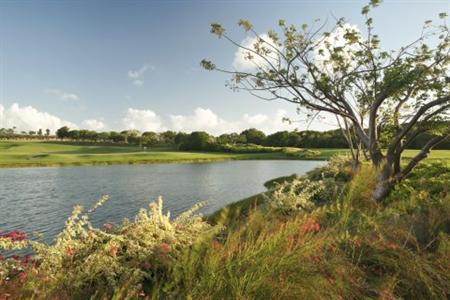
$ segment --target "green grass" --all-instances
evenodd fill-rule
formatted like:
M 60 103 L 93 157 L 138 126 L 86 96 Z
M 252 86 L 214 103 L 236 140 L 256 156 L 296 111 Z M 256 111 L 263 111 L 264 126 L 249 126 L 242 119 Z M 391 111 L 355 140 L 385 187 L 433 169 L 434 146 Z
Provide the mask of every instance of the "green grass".
M 307 158 L 297 157 L 290 152 L 294 148 L 289 148 L 289 152 L 259 153 L 232 153 L 179 151 L 166 148 L 158 148 L 143 150 L 135 146 L 111 145 L 93 145 L 44 142 L 0 141 L 0 167 L 58 166 L 79 165 L 135 164 L 154 163 L 185 162 L 201 162 L 225 160 L 273 159 L 304 159 L 327 160 L 334 155 L 339 154 L 346 153 L 347 149 L 311 149 L 319 152 L 318 154 Z M 433 150 L 430 156 L 431 159 L 450 159 L 450 150 Z M 410 157 L 415 154 L 418 150 L 407 150 L 404 157 Z
M 358 170 L 351 169 L 351 161 L 344 158 L 335 158 L 326 165 L 300 178 L 283 177 L 289 181 L 275 187 L 274 182 L 282 183 L 283 178 L 277 178 L 265 184 L 270 188 L 266 192 L 231 204 L 208 217 L 207 222 L 199 216 L 192 216 L 193 209 L 172 220 L 162 214 L 162 203 L 160 199 L 149 211 L 142 210 L 134 221 L 127 221 L 97 230 L 86 224 L 88 216 L 75 209 L 55 243 L 46 245 L 26 240 L 19 242 L 0 238 L 0 250 L 15 246 L 17 250 L 33 245 L 37 255 L 32 261 L 11 259 L 0 260 L 0 282 L 8 282 L 0 286 L 0 298 L 4 295 L 12 299 L 271 299 L 450 299 L 450 195 L 448 191 L 450 167 L 436 160 L 420 163 L 409 176 L 401 182 L 383 202 L 376 202 L 371 196 L 378 177 L 377 170 L 369 164 L 361 164 Z M 306 187 L 319 182 L 320 193 L 307 195 Z M 297 185 L 303 180 L 307 185 Z
M 284 153 L 215 153 L 179 151 L 163 148 L 159 148 L 144 150 L 134 146 L 120 146 L 88 145 L 66 144 L 46 142 L 0 142 L 0 167 L 55 166 L 78 165 L 117 164 L 134 164 L 155 163 L 178 162 L 200 162 L 224 160 L 257 159 L 291 159 L 288 155 Z

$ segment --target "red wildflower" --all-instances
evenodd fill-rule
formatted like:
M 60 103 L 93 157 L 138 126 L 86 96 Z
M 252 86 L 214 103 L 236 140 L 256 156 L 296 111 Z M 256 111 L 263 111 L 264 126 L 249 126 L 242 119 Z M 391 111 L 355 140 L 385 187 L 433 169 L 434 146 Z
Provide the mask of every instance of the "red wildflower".
M 115 256 L 117 255 L 118 247 L 116 245 L 112 245 L 109 251 L 111 255 L 112 256 L 116 257 Z
M 146 262 L 143 264 L 143 268 L 146 270 L 150 270 L 152 268 L 152 264 L 148 262 Z
M 389 245 L 389 249 L 390 247 L 393 251 L 397 250 L 397 246 L 398 247 L 395 243 L 389 243 L 388 247 Z
M 75 252 L 75 250 L 71 247 L 67 247 L 65 250 L 66 254 L 69 256 L 73 256 Z
M 13 230 L 15 231 L 13 231 L 6 233 L 0 233 L 0 238 L 8 238 L 12 240 L 13 241 L 23 241 L 26 237 L 25 233 L 21 231 Z
M 171 246 L 168 244 L 164 242 L 160 244 L 160 247 L 163 253 L 167 254 L 168 253 L 171 251 Z
M 217 240 L 213 240 L 211 246 L 214 250 L 219 250 L 221 247 L 220 241 L 219 243 Z
M 30 259 L 29 255 L 25 255 L 21 261 L 20 264 L 23 268 L 30 260 Z
M 105 231 L 109 232 L 112 231 L 112 230 L 114 226 L 114 225 L 110 223 L 107 223 L 103 225 Z
M 21 272 L 18 274 L 19 280 L 22 284 L 23 283 L 25 282 L 27 275 L 25 272 Z
M 321 227 L 319 223 L 315 220 L 311 218 L 308 218 L 304 224 L 303 223 L 302 229 L 303 233 L 315 232 L 319 231 Z

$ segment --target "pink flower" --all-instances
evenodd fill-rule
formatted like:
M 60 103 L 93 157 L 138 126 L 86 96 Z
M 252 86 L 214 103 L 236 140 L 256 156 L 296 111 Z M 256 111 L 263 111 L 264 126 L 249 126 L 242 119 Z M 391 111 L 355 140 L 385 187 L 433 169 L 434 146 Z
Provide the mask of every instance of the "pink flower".
M 103 225 L 105 231 L 109 232 L 112 231 L 112 230 L 114 226 L 114 225 L 110 223 L 107 223 Z
M 302 230 L 304 233 L 315 232 L 319 231 L 321 227 L 320 224 L 313 219 L 311 218 L 309 218 L 309 220 L 308 218 L 304 224 L 303 223 Z
M 393 251 L 397 250 L 397 246 L 398 247 L 395 243 L 389 243 L 388 247 L 389 245 L 389 249 L 390 247 Z
M 168 244 L 164 242 L 160 244 L 161 250 L 166 254 L 170 252 L 171 250 L 171 246 Z
M 71 247 L 67 247 L 65 250 L 66 254 L 69 256 L 73 256 L 75 252 L 75 250 Z
M 25 272 L 21 272 L 18 274 L 19 280 L 22 284 L 23 283 L 25 282 L 27 275 Z
M 23 241 L 26 237 L 25 233 L 21 231 L 13 230 L 15 231 L 13 231 L 6 233 L 0 233 L 0 238 L 8 238 L 12 240 L 13 241 Z
M 112 256 L 116 257 L 115 256 L 117 255 L 118 247 L 116 245 L 112 245 L 109 251 L 111 255 Z
M 146 262 L 143 264 L 143 268 L 146 270 L 150 270 L 152 268 L 152 264 L 148 262 Z

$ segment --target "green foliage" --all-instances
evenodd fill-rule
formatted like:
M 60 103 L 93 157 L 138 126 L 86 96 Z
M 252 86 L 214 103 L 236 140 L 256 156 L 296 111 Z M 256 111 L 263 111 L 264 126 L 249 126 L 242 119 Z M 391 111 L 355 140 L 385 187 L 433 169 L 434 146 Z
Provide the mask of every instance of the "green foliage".
M 244 136 L 247 143 L 255 144 L 259 145 L 263 145 L 265 142 L 266 137 L 265 133 L 261 131 L 254 128 L 249 128 L 251 129 L 244 130 L 240 135 Z
M 64 231 L 58 236 L 53 244 L 49 245 L 34 241 L 20 242 L 17 246 L 31 246 L 35 253 L 37 260 L 36 264 L 22 268 L 30 274 L 29 283 L 23 287 L 23 295 L 46 297 L 52 298 L 65 295 L 72 298 L 84 298 L 84 295 L 95 295 L 99 297 L 106 297 L 117 296 L 124 292 L 129 297 L 134 298 L 144 291 L 153 292 L 149 287 L 156 289 L 165 280 L 171 264 L 175 259 L 201 235 L 209 231 L 212 227 L 204 221 L 200 215 L 193 215 L 202 205 L 197 205 L 173 220 L 170 219 L 170 214 L 162 214 L 162 199 L 151 204 L 149 210 L 142 209 L 132 223 L 126 220 L 119 225 L 106 224 L 104 230 L 94 229 L 88 219 L 91 212 L 103 204 L 108 199 L 102 198 L 95 207 L 86 214 L 82 214 L 82 207 L 76 207 L 67 222 Z M 5 274 L 1 273 L 0 282 L 11 275 L 12 270 Z M 4 267 L 4 263 L 0 261 L 0 266 Z
M 160 201 L 152 205 L 150 210 L 142 210 L 133 222 L 127 221 L 115 226 L 109 224 L 102 230 L 91 228 L 87 214 L 82 215 L 82 209 L 77 207 L 67 223 L 66 228 L 51 246 L 34 241 L 10 241 L 0 238 L 1 246 L 6 248 L 32 246 L 37 255 L 30 264 L 10 259 L 0 261 L 0 276 L 9 276 L 8 284 L 0 285 L 0 295 L 6 293 L 21 297 L 54 298 L 134 298 L 143 297 L 158 299 L 309 299 L 448 299 L 450 292 L 450 197 L 448 190 L 450 167 L 445 163 L 421 164 L 410 177 L 399 185 L 383 203 L 373 201 L 371 191 L 377 175 L 377 170 L 364 163 L 355 171 L 346 157 L 335 157 L 331 163 L 301 178 L 289 177 L 284 183 L 280 178 L 266 194 L 245 199 L 221 210 L 208 219 L 214 226 L 210 225 L 190 211 L 173 220 L 162 213 L 162 205 Z M 341 185 L 339 191 L 333 194 L 331 201 L 319 203 L 315 200 L 327 188 L 326 181 Z M 104 197 L 94 209 L 104 202 Z
M 311 181 L 307 179 L 296 178 L 291 181 L 286 183 L 280 184 L 278 186 L 274 187 L 269 197 L 269 203 L 274 209 L 278 210 L 284 214 L 291 214 L 298 213 L 298 211 L 311 211 L 315 206 L 313 198 L 325 189 L 322 181 Z
M 183 142 L 179 145 L 179 149 L 182 150 L 195 150 L 199 151 L 204 150 L 208 150 L 213 148 L 214 141 L 214 137 L 210 136 L 208 133 L 200 131 L 195 131 L 197 132 L 193 132 L 185 138 Z

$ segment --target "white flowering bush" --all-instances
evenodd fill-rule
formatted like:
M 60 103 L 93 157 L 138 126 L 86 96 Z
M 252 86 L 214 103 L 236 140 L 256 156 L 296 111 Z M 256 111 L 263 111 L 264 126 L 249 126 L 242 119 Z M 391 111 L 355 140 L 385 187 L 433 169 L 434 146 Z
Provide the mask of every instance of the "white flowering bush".
M 121 225 L 105 224 L 103 229 L 93 228 L 89 220 L 89 214 L 109 198 L 104 197 L 90 210 L 83 215 L 83 208 L 79 206 L 75 207 L 72 214 L 67 220 L 65 228 L 51 245 L 35 241 L 6 237 L 0 237 L 0 249 L 9 250 L 31 247 L 35 254 L 32 259 L 27 258 L 26 265 L 23 258 L 15 259 L 4 259 L 0 261 L 0 286 L 7 286 L 12 279 L 21 283 L 21 295 L 25 295 L 52 298 L 56 295 L 60 297 L 81 298 L 85 295 L 95 295 L 103 297 L 114 295 L 120 298 L 144 296 L 157 288 L 167 274 L 173 260 L 196 240 L 199 235 L 211 229 L 210 225 L 203 220 L 201 215 L 194 213 L 204 204 L 198 204 L 171 221 L 169 213 L 163 215 L 161 198 L 147 209 L 140 210 L 133 223 L 125 219 Z
M 352 158 L 348 155 L 334 155 L 329 161 L 326 165 L 319 169 L 321 179 L 328 178 L 332 178 L 337 181 L 347 181 L 351 179 L 353 175 L 354 171 L 352 167 Z
M 304 179 L 297 177 L 292 180 L 292 181 L 279 184 L 274 188 L 270 194 L 268 201 L 272 207 L 279 210 L 284 213 L 289 213 L 301 211 L 311 211 L 315 206 L 313 198 L 321 192 L 324 188 L 322 181 L 312 181 L 308 179 Z

